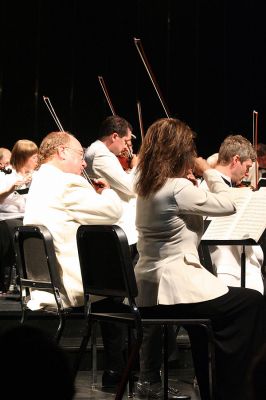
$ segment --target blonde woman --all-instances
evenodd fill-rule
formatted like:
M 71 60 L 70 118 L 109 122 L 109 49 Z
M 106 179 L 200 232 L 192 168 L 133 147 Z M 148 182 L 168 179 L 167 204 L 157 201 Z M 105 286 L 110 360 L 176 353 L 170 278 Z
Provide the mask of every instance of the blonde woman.
M 9 174 L 2 174 L 0 181 L 0 291 L 5 292 L 10 288 L 12 267 L 15 262 L 14 252 L 12 243 L 13 233 L 15 226 L 22 225 L 28 189 L 31 181 L 31 176 L 37 165 L 38 159 L 38 146 L 32 141 L 24 139 L 16 141 L 11 153 L 10 164 L 13 171 Z
M 38 159 L 38 146 L 32 141 L 23 139 L 17 141 L 12 149 L 10 163 L 12 167 L 12 173 L 2 177 L 0 181 L 0 220 L 3 220 L 17 218 L 22 218 L 24 214 L 27 190 L 31 181 L 32 174 L 37 165 Z

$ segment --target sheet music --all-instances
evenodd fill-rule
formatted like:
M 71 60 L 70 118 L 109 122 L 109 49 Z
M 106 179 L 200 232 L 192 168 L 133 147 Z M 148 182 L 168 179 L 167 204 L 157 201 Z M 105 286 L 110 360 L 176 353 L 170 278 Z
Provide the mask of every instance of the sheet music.
M 239 188 L 232 191 L 232 197 L 236 205 L 237 211 L 236 213 L 230 216 L 213 218 L 202 238 L 202 240 L 241 240 L 250 238 L 258 242 L 266 227 L 266 187 L 254 192 L 251 189 Z

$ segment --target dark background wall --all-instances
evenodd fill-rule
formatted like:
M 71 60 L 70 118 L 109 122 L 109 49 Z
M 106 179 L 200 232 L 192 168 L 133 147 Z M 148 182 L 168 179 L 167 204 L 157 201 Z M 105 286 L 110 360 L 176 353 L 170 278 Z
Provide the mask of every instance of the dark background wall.
M 199 151 L 204 157 L 216 152 L 221 141 L 230 133 L 240 133 L 252 140 L 252 111 L 257 110 L 259 114 L 258 133 L 259 141 L 265 142 L 265 119 L 266 29 L 264 0 L 96 0 L 30 0 L 24 1 L 0 0 L 1 35 L 0 42 L 0 122 L 1 137 L 0 145 L 11 148 L 17 139 L 26 138 L 33 140 L 38 144 L 47 133 L 57 128 L 43 101 L 43 94 L 49 97 L 64 128 L 75 134 L 84 146 L 94 141 L 101 120 L 111 113 L 97 78 L 100 74 L 104 78 L 116 113 L 128 119 L 133 125 L 135 133 L 138 137 L 135 148 L 140 145 L 140 137 L 136 101 L 141 100 L 144 129 L 155 119 L 166 116 L 134 44 L 133 38 L 140 38 L 146 55 L 171 115 L 186 121 L 198 134 L 197 145 Z

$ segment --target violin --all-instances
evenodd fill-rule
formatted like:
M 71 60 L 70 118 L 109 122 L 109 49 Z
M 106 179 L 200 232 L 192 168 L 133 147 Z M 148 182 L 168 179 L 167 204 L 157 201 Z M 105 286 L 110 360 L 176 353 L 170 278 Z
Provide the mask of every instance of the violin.
M 11 174 L 12 173 L 12 169 L 5 166 L 1 166 L 0 168 L 0 172 L 3 172 L 5 174 Z
M 126 148 L 125 150 L 120 153 L 117 157 L 123 169 L 123 170 L 128 171 L 130 168 L 131 170 L 131 162 L 132 158 Z

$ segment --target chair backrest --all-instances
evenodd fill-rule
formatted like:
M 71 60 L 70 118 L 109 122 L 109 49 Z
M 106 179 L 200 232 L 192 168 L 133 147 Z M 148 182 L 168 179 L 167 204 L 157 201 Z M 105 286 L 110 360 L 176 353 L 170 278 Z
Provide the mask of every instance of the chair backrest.
M 41 225 L 29 225 L 25 226 L 20 226 L 15 229 L 14 238 L 14 244 L 16 256 L 16 262 L 18 273 L 20 287 L 21 291 L 22 301 L 25 302 L 26 298 L 29 294 L 29 288 L 33 289 L 44 290 L 50 292 L 54 295 L 58 309 L 62 309 L 63 306 L 59 291 L 61 285 L 61 279 L 57 267 L 56 258 L 52 235 L 48 229 Z
M 91 295 L 127 297 L 130 303 L 137 295 L 137 286 L 129 247 L 126 235 L 121 227 L 114 225 L 81 225 L 77 231 L 77 243 L 82 277 L 84 290 L 85 299 L 86 303 L 89 295 Z

